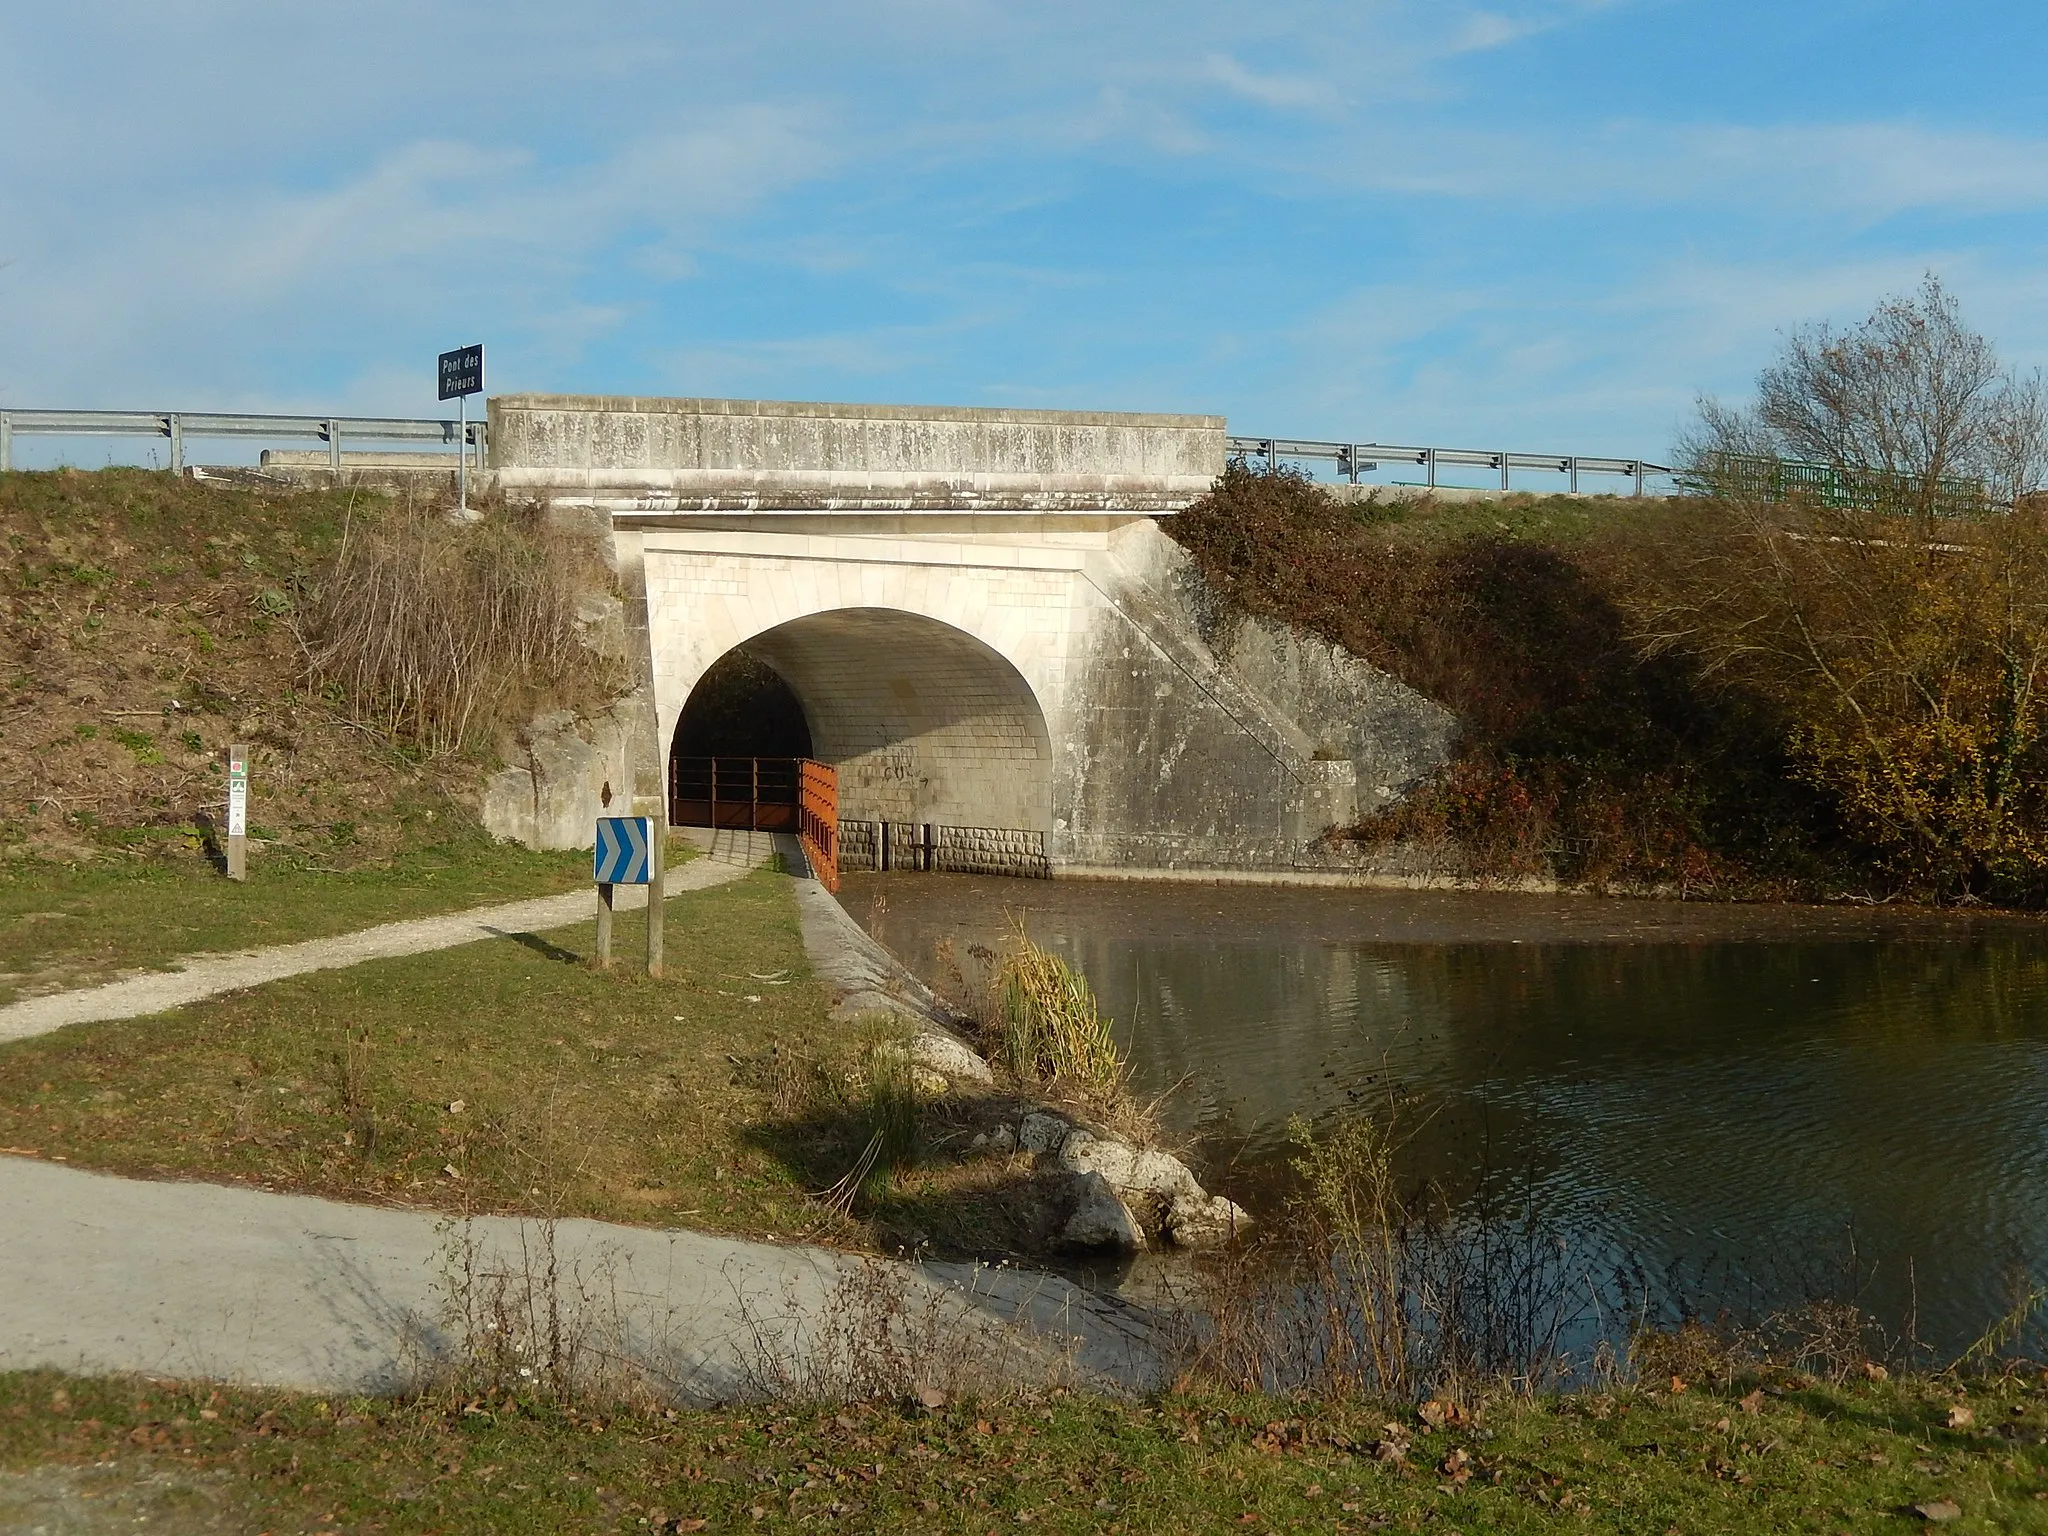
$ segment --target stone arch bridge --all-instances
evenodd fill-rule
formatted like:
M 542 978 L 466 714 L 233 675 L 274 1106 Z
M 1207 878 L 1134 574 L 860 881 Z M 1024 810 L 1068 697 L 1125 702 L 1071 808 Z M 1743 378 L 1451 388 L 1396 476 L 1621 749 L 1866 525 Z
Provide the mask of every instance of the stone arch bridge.
M 607 532 L 625 600 L 620 642 L 643 671 L 643 691 L 594 732 L 587 721 L 537 736 L 534 761 L 495 780 L 486 819 L 536 841 L 588 841 L 598 778 L 659 796 L 663 762 L 679 750 L 735 751 L 780 718 L 784 735 L 839 770 L 842 819 L 970 829 L 1032 851 L 1051 871 L 1288 868 L 1318 864 L 1321 834 L 1397 798 L 1445 759 L 1454 722 L 1443 710 L 1344 653 L 1281 628 L 1223 616 L 1161 523 L 1207 490 L 1225 463 L 1225 424 L 1220 417 L 525 395 L 490 401 L 491 475 L 508 496 L 551 502 L 556 517 L 590 516 Z

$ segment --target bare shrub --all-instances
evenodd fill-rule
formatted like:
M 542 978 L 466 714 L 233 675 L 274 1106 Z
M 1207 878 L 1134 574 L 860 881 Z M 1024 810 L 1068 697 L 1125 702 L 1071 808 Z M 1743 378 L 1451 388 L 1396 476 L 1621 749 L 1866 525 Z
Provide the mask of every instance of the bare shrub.
M 1964 323 L 1955 300 L 1931 272 L 1915 295 L 1884 298 L 1864 321 L 1843 331 L 1822 323 L 1789 334 L 1776 359 L 1759 374 L 1755 408 L 1746 412 L 1703 401 L 1700 428 L 1685 446 L 1690 469 L 1718 492 L 1755 483 L 1757 461 L 1817 466 L 1832 473 L 1827 492 L 1870 510 L 1924 517 L 1962 508 L 1972 499 L 2005 507 L 2040 485 L 2048 464 L 2048 438 L 2040 380 L 2003 370 L 1992 343 Z M 1803 483 L 1779 474 L 1776 486 Z
M 1907 1344 L 1889 1335 L 1876 1318 L 1851 1301 L 1838 1298 L 1818 1298 L 1769 1312 L 1753 1322 L 1741 1323 L 1725 1316 L 1710 1319 L 1693 1316 L 1662 1327 L 1642 1319 L 1629 1339 L 1628 1362 L 1638 1379 L 1650 1385 L 1706 1384 L 1727 1387 L 1741 1377 L 1769 1371 L 1795 1372 L 1837 1383 L 1867 1377 L 1880 1379 L 1888 1373 L 1884 1360 L 1903 1360 Z
M 583 594 L 610 586 L 598 552 L 588 538 L 548 529 L 532 509 L 497 509 L 473 526 L 452 522 L 441 507 L 408 500 L 351 520 L 331 565 L 308 596 L 301 633 L 314 682 L 337 687 L 357 721 L 438 754 L 476 748 L 547 703 L 614 695 L 623 679 L 619 667 L 584 645 L 576 613 Z
M 1600 1304 L 1600 1287 L 1571 1263 L 1569 1250 L 1533 1220 L 1492 1216 L 1454 1217 L 1434 1191 L 1404 1195 L 1395 1177 L 1396 1132 L 1391 1121 L 1356 1119 L 1319 1138 L 1298 1121 L 1294 1129 L 1303 1189 L 1251 1245 L 1198 1262 L 1192 1287 L 1168 1325 L 1169 1348 L 1184 1380 L 1236 1390 L 1290 1393 L 1330 1402 L 1368 1396 L 1462 1395 L 1507 1384 L 1526 1392 L 1572 1380 L 1578 1367 L 1567 1352 L 1568 1337 Z
M 843 1270 L 828 1287 L 822 1305 L 807 1303 L 791 1281 L 772 1305 L 753 1295 L 738 1298 L 745 1326 L 742 1371 L 745 1395 L 785 1401 L 834 1402 L 907 1398 L 932 1404 L 963 1397 L 1003 1399 L 1025 1390 L 1071 1384 L 1073 1369 L 1070 1354 L 975 1310 L 945 1288 L 923 1281 L 913 1269 L 876 1260 L 859 1260 Z
M 375 1151 L 377 1128 L 371 1068 L 373 1049 L 371 1033 L 365 1028 L 348 1027 L 344 1032 L 340 1047 L 329 1055 L 334 1078 L 335 1105 L 347 1121 L 348 1135 L 359 1156 L 369 1158 Z
M 2038 483 L 2048 445 L 2037 384 L 1998 375 L 1988 342 L 1963 328 L 1951 301 L 1931 279 L 1917 300 L 1889 300 L 1852 332 L 1801 331 L 1760 379 L 1758 408 L 1742 413 L 1706 401 L 1689 454 L 1701 496 L 1696 515 L 1656 546 L 1637 551 L 1628 588 L 1635 631 L 1646 653 L 1689 657 L 1712 685 L 1763 699 L 1780 719 L 1791 772 L 1830 798 L 1845 830 L 1881 863 L 1881 878 L 1913 894 L 2033 903 L 2048 895 L 2048 723 L 2041 701 L 2048 670 L 2048 522 L 2026 493 Z M 1956 506 L 1958 477 L 1983 488 L 1971 505 L 2014 502 L 2013 510 L 1970 519 L 1938 515 Z M 1830 478 L 1799 477 L 1795 455 L 1811 455 Z
M 436 1288 L 442 1298 L 443 1332 L 453 1340 L 454 1356 L 430 1362 L 423 1387 L 461 1397 L 501 1393 L 564 1405 L 668 1402 L 689 1384 L 662 1380 L 647 1365 L 647 1350 L 634 1348 L 617 1288 L 614 1258 L 601 1252 L 589 1263 L 564 1264 L 558 1248 L 556 1221 L 544 1218 L 518 1222 L 516 1251 L 494 1248 L 467 1219 L 446 1225 Z

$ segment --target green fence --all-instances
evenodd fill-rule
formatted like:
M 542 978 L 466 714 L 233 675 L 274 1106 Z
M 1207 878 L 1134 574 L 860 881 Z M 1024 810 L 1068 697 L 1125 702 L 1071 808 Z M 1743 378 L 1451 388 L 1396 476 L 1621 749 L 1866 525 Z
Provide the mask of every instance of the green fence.
M 1697 493 L 1734 495 L 1778 501 L 1802 501 L 1831 509 L 1903 514 L 1926 511 L 1929 499 L 1925 484 L 1917 478 L 1885 470 L 1842 467 L 1746 455 L 1720 454 L 1710 456 L 1700 469 L 1680 477 L 1683 488 Z M 1943 477 L 1936 481 L 1931 499 L 1933 513 L 1944 516 L 1977 516 L 1994 509 L 1982 480 L 1967 477 Z

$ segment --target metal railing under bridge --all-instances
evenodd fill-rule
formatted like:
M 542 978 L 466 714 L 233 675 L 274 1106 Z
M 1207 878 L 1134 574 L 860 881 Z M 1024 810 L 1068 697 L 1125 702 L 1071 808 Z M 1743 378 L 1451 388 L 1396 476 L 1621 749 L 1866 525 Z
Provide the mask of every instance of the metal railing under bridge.
M 808 759 L 787 758 L 671 756 L 669 766 L 669 825 L 791 833 L 798 837 L 815 874 L 828 890 L 838 890 L 839 846 L 837 775 L 835 767 Z

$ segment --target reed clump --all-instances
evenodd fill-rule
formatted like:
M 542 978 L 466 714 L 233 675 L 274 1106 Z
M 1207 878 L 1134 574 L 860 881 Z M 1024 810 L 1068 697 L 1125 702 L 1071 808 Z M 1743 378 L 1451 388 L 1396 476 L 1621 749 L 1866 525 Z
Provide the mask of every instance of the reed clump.
M 619 663 L 586 645 L 578 612 L 587 593 L 610 590 L 610 578 L 591 539 L 548 526 L 534 509 L 500 507 L 472 525 L 453 521 L 441 506 L 407 499 L 371 514 L 352 516 L 329 566 L 306 594 L 301 631 L 311 680 L 336 694 L 356 723 L 440 756 L 485 747 L 505 729 L 551 703 L 615 695 L 624 679 Z
M 1596 1361 L 1574 1362 L 1567 1349 L 1598 1286 L 1572 1262 L 1571 1253 L 1530 1219 L 1456 1216 L 1438 1190 L 1403 1190 L 1396 1169 L 1404 1136 L 1392 1111 L 1377 1119 L 1361 1116 L 1320 1134 L 1298 1120 L 1292 1127 L 1299 1184 L 1284 1210 L 1253 1242 L 1203 1262 L 1172 1330 L 1181 1379 L 1202 1387 L 1287 1394 L 1333 1403 L 1376 1397 L 1413 1399 L 1430 1393 L 1451 1402 L 1507 1384 L 1524 1392 L 1563 1384 Z
M 1014 931 L 998 958 L 993 984 L 993 1024 L 1003 1061 L 1019 1081 L 1070 1094 L 1099 1108 L 1121 1105 L 1128 1097 L 1129 1067 L 1113 1037 L 1110 1020 L 1103 1015 L 1085 978 L 1058 956 L 1031 941 L 1021 928 Z
M 870 1046 L 857 1070 L 840 1082 L 823 1073 L 818 1081 L 819 1101 L 830 1103 L 852 1124 L 861 1150 L 847 1173 L 821 1195 L 827 1207 L 841 1215 L 850 1215 L 857 1199 L 875 1199 L 900 1170 L 915 1166 L 922 1148 L 925 1095 L 919 1086 L 917 1069 L 900 1042 L 885 1039 Z

